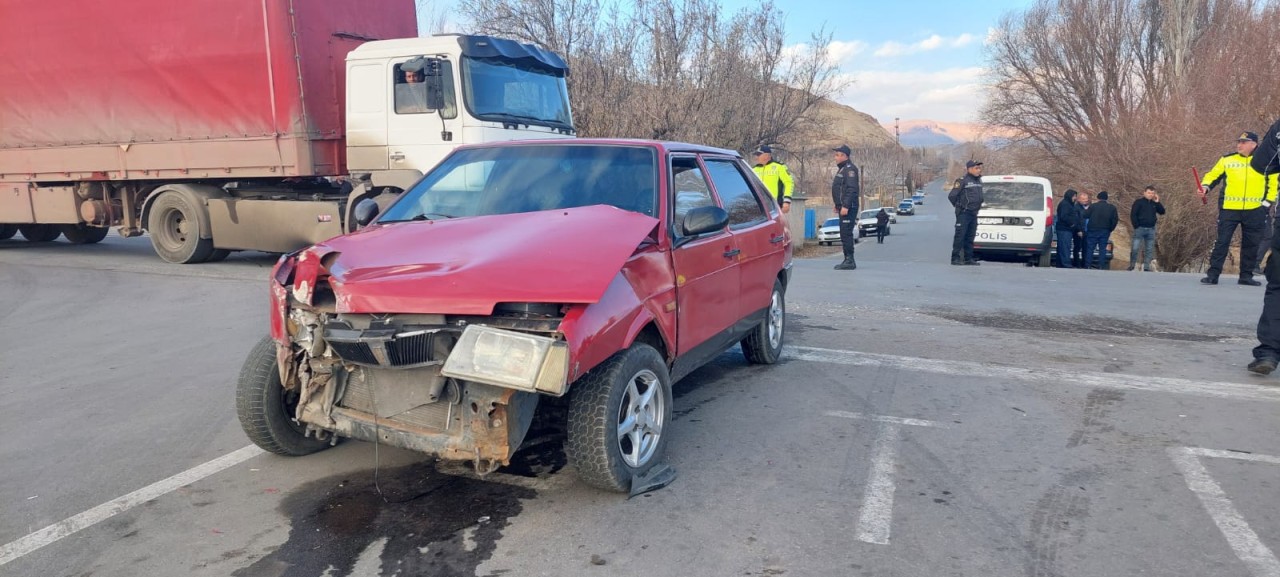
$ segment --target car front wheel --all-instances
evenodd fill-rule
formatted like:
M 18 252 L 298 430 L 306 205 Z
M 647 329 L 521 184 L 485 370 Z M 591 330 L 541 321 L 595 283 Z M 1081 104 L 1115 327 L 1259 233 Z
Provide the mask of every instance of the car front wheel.
M 582 377 L 573 387 L 569 413 L 566 452 L 580 479 L 587 484 L 605 490 L 621 492 L 630 491 L 632 479 L 642 475 L 661 460 L 667 441 L 666 429 L 672 418 L 671 384 L 666 364 L 659 351 L 644 343 L 637 343 L 615 355 Z
M 238 379 L 236 395 L 236 409 L 242 429 L 253 443 L 266 451 L 287 456 L 300 456 L 314 453 L 329 447 L 331 442 L 306 436 L 304 427 L 293 419 L 299 400 L 298 392 L 285 389 L 282 385 L 276 363 L 276 343 L 268 337 L 259 341 L 250 353 L 243 366 Z

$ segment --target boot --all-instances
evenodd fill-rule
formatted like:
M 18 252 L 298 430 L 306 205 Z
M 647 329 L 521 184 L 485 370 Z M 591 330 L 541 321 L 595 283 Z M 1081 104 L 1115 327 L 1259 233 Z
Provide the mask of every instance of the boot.
M 1254 373 L 1262 375 L 1267 375 L 1274 371 L 1277 367 L 1277 360 L 1269 357 L 1264 357 L 1256 359 L 1248 365 L 1247 370 Z
M 1238 285 L 1255 286 L 1261 286 L 1261 282 L 1253 279 L 1252 277 L 1241 277 L 1238 281 Z
M 1203 284 L 1212 285 L 1218 284 L 1218 278 L 1211 276 L 1206 276 L 1199 281 Z
M 834 270 L 852 270 L 856 269 L 856 264 L 853 257 L 847 257 L 844 261 L 834 266 Z
M 1134 271 L 1135 269 L 1135 265 L 1131 262 L 1127 268 L 1127 271 Z

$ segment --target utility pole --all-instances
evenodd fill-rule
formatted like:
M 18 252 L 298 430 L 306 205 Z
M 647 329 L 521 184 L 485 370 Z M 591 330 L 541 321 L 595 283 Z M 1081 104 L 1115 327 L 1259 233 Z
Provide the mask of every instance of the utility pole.
M 895 135 L 895 140 L 897 145 L 901 147 L 900 136 L 900 117 L 895 117 L 894 129 Z

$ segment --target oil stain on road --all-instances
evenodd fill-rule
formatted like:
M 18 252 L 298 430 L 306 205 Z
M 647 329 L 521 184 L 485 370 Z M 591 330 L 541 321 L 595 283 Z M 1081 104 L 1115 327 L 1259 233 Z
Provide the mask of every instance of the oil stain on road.
M 343 576 L 352 574 L 360 557 L 379 552 L 380 574 L 449 576 L 474 575 L 478 566 L 492 555 L 508 523 L 523 510 L 523 501 L 535 498 L 535 490 L 489 481 L 443 474 L 430 462 L 373 471 L 324 478 L 304 485 L 286 497 L 279 508 L 292 522 L 287 542 L 252 565 L 232 573 L 236 577 Z

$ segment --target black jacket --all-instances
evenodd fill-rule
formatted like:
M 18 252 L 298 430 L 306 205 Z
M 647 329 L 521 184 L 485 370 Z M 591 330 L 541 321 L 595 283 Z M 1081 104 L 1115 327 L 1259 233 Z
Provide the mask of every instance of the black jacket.
M 1115 207 L 1105 200 L 1095 200 L 1086 211 L 1086 218 L 1088 221 L 1088 232 L 1099 232 L 1103 231 L 1110 232 L 1114 231 L 1118 225 L 1118 212 Z
M 1163 204 L 1143 197 L 1134 202 L 1131 208 L 1131 223 L 1134 228 L 1147 227 L 1155 227 L 1158 219 L 1158 215 L 1162 215 L 1166 212 Z
M 1061 231 L 1068 231 L 1073 233 L 1082 232 L 1084 229 L 1083 216 L 1080 212 L 1077 205 L 1074 201 L 1075 195 L 1071 194 L 1061 200 L 1057 208 L 1055 222 L 1055 229 Z
M 882 227 L 889 223 L 890 217 L 885 209 L 881 209 L 876 216 L 878 226 Z
M 843 208 L 848 208 L 851 215 L 855 215 L 859 211 L 860 195 L 859 173 L 857 167 L 847 160 L 837 165 L 838 169 L 832 184 L 832 197 L 834 205 L 837 211 Z
M 967 173 L 962 177 L 957 179 L 948 195 L 948 199 L 957 211 L 969 211 L 976 212 L 980 210 L 983 202 L 983 192 L 981 179 Z
M 1280 172 L 1280 118 L 1274 123 L 1263 136 L 1251 159 L 1251 167 L 1259 173 L 1268 174 Z

